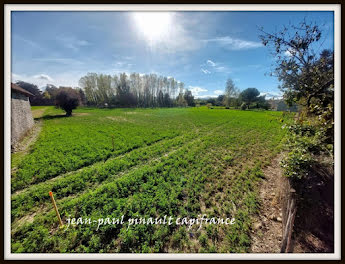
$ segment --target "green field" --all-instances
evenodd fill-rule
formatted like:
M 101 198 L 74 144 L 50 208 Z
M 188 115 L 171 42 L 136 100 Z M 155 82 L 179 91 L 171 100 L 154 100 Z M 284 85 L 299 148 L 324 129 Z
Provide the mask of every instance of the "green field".
M 145 109 L 104 109 L 80 108 L 74 111 L 72 117 L 63 117 L 63 111 L 48 106 L 41 118 L 43 129 L 27 154 L 12 159 L 11 198 L 11 252 L 76 252 L 81 253 L 104 252 L 184 252 L 188 253 L 203 252 L 248 252 L 250 245 L 251 218 L 261 206 L 256 191 L 263 176 L 262 169 L 280 152 L 280 144 L 285 132 L 282 128 L 282 113 L 270 111 L 244 111 L 220 109 L 193 108 Z M 132 225 L 101 225 L 97 231 L 97 225 L 77 225 L 59 229 L 57 220 L 48 192 L 53 191 L 64 224 L 68 217 L 97 219 L 102 218 L 118 218 L 124 214 L 125 219 L 137 217 L 161 217 L 165 215 L 177 217 L 196 217 L 202 213 L 210 217 L 235 217 L 234 225 L 203 225 L 201 229 L 194 225 L 191 229 L 184 225 Z

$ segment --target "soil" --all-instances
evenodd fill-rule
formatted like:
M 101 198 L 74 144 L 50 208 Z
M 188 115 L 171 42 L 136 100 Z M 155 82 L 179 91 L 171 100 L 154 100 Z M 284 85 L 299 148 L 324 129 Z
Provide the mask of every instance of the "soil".
M 41 118 L 43 115 L 45 111 L 48 107 L 45 107 L 43 108 L 32 110 L 31 111 L 34 119 Z
M 305 191 L 301 195 L 302 201 L 298 204 L 299 208 L 296 215 L 294 235 L 294 252 L 299 253 L 303 252 L 310 253 L 334 253 L 334 171 L 332 166 L 329 166 L 327 162 L 322 162 L 327 159 L 321 156 L 319 163 L 314 165 L 310 170 L 308 179 L 301 188 Z
M 303 202 L 300 201 L 297 206 L 297 213 L 294 225 L 294 230 L 292 240 L 292 253 L 334 253 L 334 172 L 330 166 L 327 166 L 321 161 L 311 169 L 309 179 L 302 188 L 306 190 L 303 196 Z M 283 189 L 283 180 L 282 171 L 279 163 L 284 154 L 279 154 L 272 162 L 269 166 L 263 169 L 265 177 L 262 181 L 259 191 L 261 205 L 259 213 L 255 217 L 251 235 L 252 243 L 250 252 L 255 253 L 280 253 L 280 248 L 282 240 L 282 216 L 281 205 Z
M 282 240 L 282 213 L 280 205 L 280 188 L 282 173 L 281 168 L 279 163 L 282 158 L 282 154 L 281 154 L 274 158 L 271 164 L 263 170 L 265 177 L 262 181 L 259 191 L 260 205 L 260 212 L 255 216 L 251 236 L 252 243 L 250 253 L 280 253 L 280 248 Z

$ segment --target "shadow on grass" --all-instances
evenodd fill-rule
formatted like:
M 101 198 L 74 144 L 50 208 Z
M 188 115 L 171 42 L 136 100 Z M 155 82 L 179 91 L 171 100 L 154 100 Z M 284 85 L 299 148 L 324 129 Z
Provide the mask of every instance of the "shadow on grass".
M 37 118 L 35 118 L 33 119 L 37 121 L 42 120 L 48 120 L 60 118 L 65 118 L 70 117 L 64 114 L 62 115 L 45 115 L 41 117 Z

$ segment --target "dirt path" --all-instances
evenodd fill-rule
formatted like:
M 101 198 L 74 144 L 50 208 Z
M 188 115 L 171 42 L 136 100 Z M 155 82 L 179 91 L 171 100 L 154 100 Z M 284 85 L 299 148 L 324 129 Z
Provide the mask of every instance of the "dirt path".
M 38 118 L 42 117 L 44 113 L 48 107 L 46 107 L 42 108 L 33 110 L 31 110 L 33 117 L 34 118 Z
M 262 181 L 259 192 L 260 202 L 261 200 L 261 206 L 259 214 L 255 216 L 251 237 L 252 241 L 251 250 L 252 253 L 280 253 L 280 249 L 282 238 L 282 217 L 280 205 L 280 193 L 279 193 L 282 175 L 281 168 L 279 163 L 282 158 L 282 154 L 280 154 L 273 159 L 271 165 L 263 169 L 265 177 Z

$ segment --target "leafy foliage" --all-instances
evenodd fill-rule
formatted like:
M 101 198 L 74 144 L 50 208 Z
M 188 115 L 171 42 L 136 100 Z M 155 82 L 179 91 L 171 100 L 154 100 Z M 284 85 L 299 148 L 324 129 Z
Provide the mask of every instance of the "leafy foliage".
M 260 92 L 255 88 L 248 88 L 246 89 L 240 93 L 240 98 L 246 105 L 248 109 L 249 105 L 253 102 L 256 102 L 258 99 L 259 94 L 260 96 Z
M 89 105 L 101 107 L 157 107 L 188 106 L 194 106 L 194 99 L 190 91 L 186 90 L 183 95 L 184 84 L 171 77 L 165 77 L 154 74 L 150 74 L 142 75 L 138 73 L 132 73 L 129 75 L 122 73 L 114 76 L 94 73 L 89 73 L 78 81 L 83 89 Z
M 79 104 L 79 95 L 77 91 L 71 88 L 59 88 L 56 94 L 55 101 L 56 106 L 61 108 L 65 111 L 67 116 L 71 116 L 72 114 L 73 109 L 76 109 Z
M 280 32 L 273 34 L 265 32 L 261 29 L 262 35 L 260 36 L 264 45 L 270 46 L 273 50 L 272 52 L 276 59 L 275 74 L 282 83 L 281 89 L 284 93 L 284 98 L 290 105 L 295 102 L 303 106 L 294 123 L 287 126 L 289 130 L 289 136 L 287 142 L 287 147 L 290 152 L 286 158 L 282 163 L 286 176 L 290 177 L 297 187 L 300 182 L 307 180 L 310 169 L 313 164 L 318 162 L 317 156 L 330 156 L 333 160 L 334 130 L 334 56 L 333 51 L 324 50 L 319 54 L 315 51 L 316 43 L 321 40 L 322 32 L 319 27 L 312 23 L 302 21 L 298 26 L 292 25 L 294 34 L 290 35 L 291 31 L 286 26 Z

